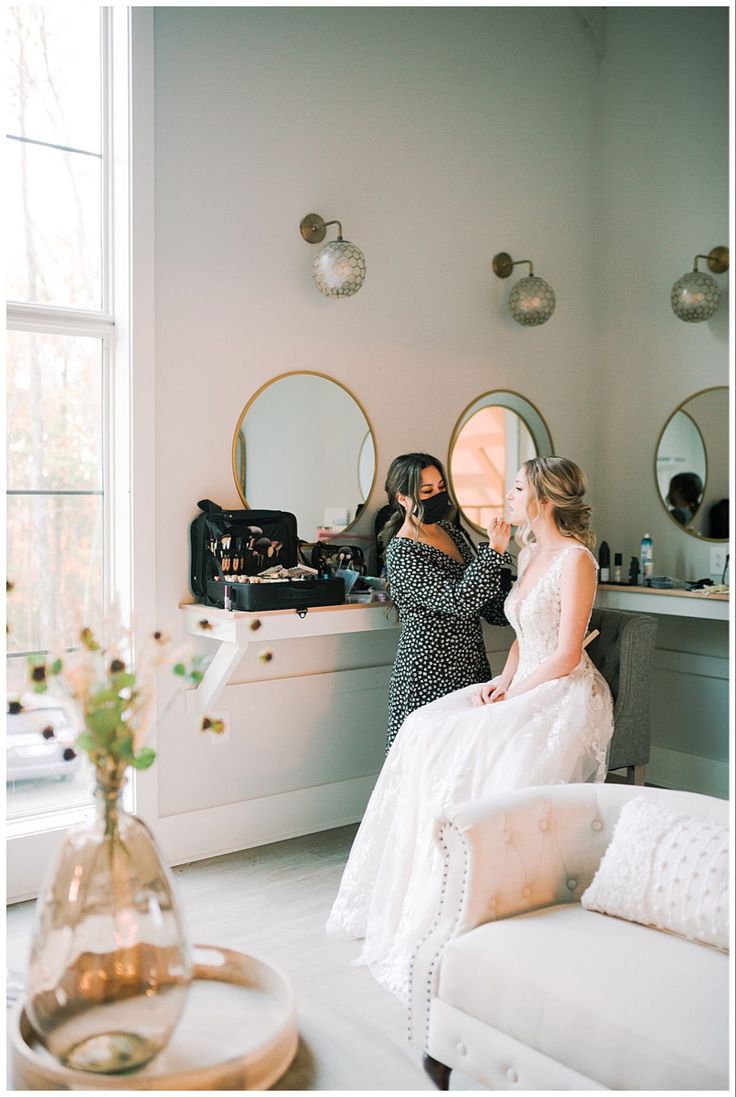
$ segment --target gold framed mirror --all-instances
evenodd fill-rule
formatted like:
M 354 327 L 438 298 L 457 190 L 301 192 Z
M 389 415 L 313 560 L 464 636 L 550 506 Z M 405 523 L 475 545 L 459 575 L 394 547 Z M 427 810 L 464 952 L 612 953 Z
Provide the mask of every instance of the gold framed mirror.
M 684 400 L 670 415 L 660 433 L 655 450 L 654 474 L 658 497 L 673 524 L 689 535 L 705 541 L 722 542 L 729 539 L 729 411 L 727 386 L 714 386 L 695 393 Z
M 511 390 L 499 389 L 483 393 L 463 410 L 454 428 L 449 448 L 448 471 L 451 492 L 461 514 L 477 532 L 484 532 L 491 518 L 503 516 L 505 494 L 510 489 L 517 471 L 524 461 L 535 456 L 548 456 L 554 453 L 552 438 L 547 424 L 537 407 L 524 396 Z
M 313 542 L 322 528 L 333 532 L 350 530 L 375 486 L 377 463 L 374 433 L 364 408 L 352 392 L 338 380 L 316 371 L 292 371 L 273 378 L 255 392 L 243 409 L 237 421 L 232 446 L 232 469 L 238 493 L 246 508 L 282 509 L 295 514 L 300 539 Z

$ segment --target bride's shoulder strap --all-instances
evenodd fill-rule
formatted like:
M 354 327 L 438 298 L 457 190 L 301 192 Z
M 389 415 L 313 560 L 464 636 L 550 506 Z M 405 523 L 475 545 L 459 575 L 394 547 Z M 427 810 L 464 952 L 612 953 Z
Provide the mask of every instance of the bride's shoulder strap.
M 578 542 L 568 546 L 568 549 L 580 550 L 587 555 L 597 570 L 598 562 L 595 556 L 589 548 Z

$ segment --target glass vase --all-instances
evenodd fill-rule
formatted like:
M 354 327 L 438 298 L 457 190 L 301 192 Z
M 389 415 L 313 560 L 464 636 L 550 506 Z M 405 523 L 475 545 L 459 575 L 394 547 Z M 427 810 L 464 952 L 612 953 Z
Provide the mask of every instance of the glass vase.
M 149 830 L 142 821 L 122 809 L 123 766 L 98 767 L 94 817 L 69 830 L 58 857 L 49 870 L 38 900 L 27 982 L 26 1013 L 49 1053 L 71 1068 L 106 1074 L 134 1069 L 148 1062 L 166 1045 L 183 1010 L 192 974 L 192 961 L 171 877 Z

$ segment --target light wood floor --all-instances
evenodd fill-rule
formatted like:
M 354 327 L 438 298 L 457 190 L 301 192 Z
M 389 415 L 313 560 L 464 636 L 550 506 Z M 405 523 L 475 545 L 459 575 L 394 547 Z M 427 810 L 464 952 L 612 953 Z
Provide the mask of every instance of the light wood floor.
M 174 870 L 178 892 L 192 943 L 211 944 L 261 955 L 280 965 L 291 976 L 298 998 L 300 991 L 346 1016 L 362 1021 L 383 1033 L 414 1062 L 420 1062 L 420 1052 L 406 1040 L 405 1006 L 375 981 L 366 968 L 351 964 L 360 951 L 358 943 L 327 938 L 323 928 L 341 877 L 356 827 L 345 827 L 182 866 Z M 33 902 L 11 905 L 7 911 L 7 963 L 9 971 L 22 972 L 25 966 L 32 927 Z M 478 1089 L 483 1088 L 454 1072 L 451 1089 Z

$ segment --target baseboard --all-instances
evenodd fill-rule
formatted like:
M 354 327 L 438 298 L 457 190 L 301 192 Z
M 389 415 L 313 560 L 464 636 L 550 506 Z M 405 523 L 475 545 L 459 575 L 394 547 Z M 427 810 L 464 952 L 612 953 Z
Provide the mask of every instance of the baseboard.
M 360 821 L 375 783 L 376 774 L 353 779 L 196 811 L 159 819 L 153 828 L 158 842 L 168 862 L 173 865 L 186 863 L 339 827 Z

